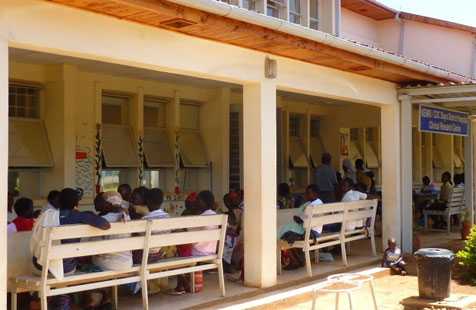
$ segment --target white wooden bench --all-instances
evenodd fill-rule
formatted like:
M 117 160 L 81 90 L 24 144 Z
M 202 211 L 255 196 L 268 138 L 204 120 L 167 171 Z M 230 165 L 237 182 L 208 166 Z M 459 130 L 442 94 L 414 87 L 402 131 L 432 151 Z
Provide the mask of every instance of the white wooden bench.
M 305 255 L 306 267 L 308 275 L 312 277 L 312 271 L 310 255 L 310 251 L 316 251 L 317 256 L 319 249 L 337 245 L 341 245 L 342 258 L 343 264 L 347 266 L 347 258 L 345 245 L 350 242 L 363 239 L 370 237 L 371 249 L 374 256 L 376 255 L 375 236 L 374 226 L 378 200 L 364 200 L 360 201 L 319 205 L 305 208 L 304 223 L 305 235 L 303 241 L 297 241 L 290 245 L 291 248 L 301 248 Z M 336 223 L 340 223 L 341 227 L 340 231 L 333 233 L 323 233 L 315 240 L 311 238 L 311 228 Z M 346 229 L 347 223 L 360 221 L 364 227 L 358 227 L 348 230 Z M 278 273 L 281 273 L 281 249 L 278 245 Z M 284 223 L 284 216 L 279 220 L 279 222 Z
M 455 187 L 453 191 L 448 202 L 445 210 L 423 210 L 425 230 L 428 230 L 428 217 L 432 215 L 435 216 L 441 216 L 446 219 L 447 223 L 447 233 L 449 234 L 451 231 L 451 215 L 457 215 L 465 213 L 465 192 L 463 187 Z M 437 230 L 436 228 L 432 230 Z
M 87 225 L 68 225 L 44 229 L 42 254 L 40 258 L 44 268 L 40 276 L 35 276 L 30 273 L 17 276 L 11 290 L 12 298 L 16 300 L 16 292 L 25 291 L 39 291 L 42 309 L 47 309 L 47 297 L 109 287 L 113 288 L 114 296 L 113 300 L 117 309 L 117 286 L 130 283 L 141 282 L 143 308 L 148 309 L 147 281 L 149 280 L 213 269 L 218 269 L 220 292 L 225 296 L 225 290 L 222 259 L 227 221 L 227 215 L 211 215 L 209 216 L 195 216 L 152 220 L 148 221 L 133 221 L 125 223 L 112 223 L 110 230 L 100 230 Z M 62 259 L 74 258 L 127 251 L 143 250 L 142 263 L 121 271 L 105 271 L 90 273 L 82 273 L 78 272 L 71 275 L 62 275 Z M 216 241 L 218 246 L 215 254 L 207 256 L 181 257 L 160 260 L 153 263 L 148 263 L 148 254 L 150 249 L 209 241 Z M 61 240 L 82 238 L 83 242 L 78 242 L 62 244 Z M 55 265 L 61 266 L 56 271 L 54 276 L 52 272 L 48 272 L 49 267 Z M 95 237 L 105 237 L 118 239 L 104 239 Z M 31 254 L 27 254 L 31 263 Z M 12 307 L 16 306 L 16 302 L 12 302 Z

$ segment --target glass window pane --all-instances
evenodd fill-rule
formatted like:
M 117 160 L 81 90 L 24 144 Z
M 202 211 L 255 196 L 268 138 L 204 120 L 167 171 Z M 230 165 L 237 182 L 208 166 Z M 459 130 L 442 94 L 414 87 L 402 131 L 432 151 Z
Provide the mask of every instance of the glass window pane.
M 39 87 L 33 86 L 24 85 L 16 84 L 10 84 L 9 89 L 9 117 L 20 117 L 37 118 L 39 117 L 40 91 Z

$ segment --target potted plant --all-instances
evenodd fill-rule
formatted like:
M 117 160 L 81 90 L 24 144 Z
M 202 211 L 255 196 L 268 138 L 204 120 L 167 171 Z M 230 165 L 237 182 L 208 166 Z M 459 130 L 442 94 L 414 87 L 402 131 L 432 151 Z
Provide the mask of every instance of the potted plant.
M 463 214 L 462 219 L 461 232 L 461 236 L 462 240 L 466 240 L 468 236 L 470 233 L 472 227 L 471 220 L 471 214 L 469 209 L 467 208 L 466 208 Z

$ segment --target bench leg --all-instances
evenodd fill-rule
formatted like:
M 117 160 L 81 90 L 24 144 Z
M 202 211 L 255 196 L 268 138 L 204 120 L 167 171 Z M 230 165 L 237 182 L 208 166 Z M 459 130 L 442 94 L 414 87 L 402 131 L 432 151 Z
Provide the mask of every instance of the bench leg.
M 190 275 L 190 279 L 191 283 L 190 281 L 191 293 L 194 294 L 195 294 L 196 290 L 195 283 L 195 272 L 192 272 Z
M 314 256 L 315 264 L 318 264 L 320 259 L 319 250 L 320 249 L 316 249 L 314 252 Z
M 12 292 L 11 293 L 11 310 L 17 310 L 17 294 L 16 290 Z
M 345 243 L 342 239 L 341 244 L 341 252 L 343 264 L 346 266 L 348 265 L 346 252 L 346 248 Z
M 311 277 L 312 277 L 312 268 L 310 256 L 310 251 L 308 250 L 304 250 L 305 258 L 306 267 L 308 276 Z
M 43 310 L 47 310 L 48 308 L 47 297 L 45 292 L 44 291 L 40 291 L 40 295 L 41 309 Z
M 112 289 L 112 295 L 113 309 L 119 309 L 118 304 L 118 288 L 117 286 L 113 286 Z
M 218 265 L 218 275 L 219 285 L 222 297 L 225 297 L 226 293 L 225 288 L 225 282 L 224 277 L 223 264 L 221 261 Z
M 141 286 L 142 298 L 143 308 L 144 310 L 148 310 L 149 309 L 148 298 L 148 283 L 146 275 L 143 275 L 141 281 Z
M 278 242 L 277 249 L 277 269 L 278 275 L 281 275 L 282 271 L 281 258 L 281 249 L 279 244 Z
M 372 254 L 373 256 L 377 256 L 375 240 L 375 233 L 373 232 L 370 233 L 371 242 L 371 246 Z

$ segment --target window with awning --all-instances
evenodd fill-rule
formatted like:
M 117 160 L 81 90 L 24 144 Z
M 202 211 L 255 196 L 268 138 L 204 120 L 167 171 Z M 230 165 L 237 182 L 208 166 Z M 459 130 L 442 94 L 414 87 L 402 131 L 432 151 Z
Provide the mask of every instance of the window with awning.
M 290 137 L 290 159 L 291 163 L 294 168 L 307 168 L 308 166 L 308 162 L 305 149 L 304 144 L 300 138 L 296 137 Z
M 208 167 L 208 158 L 206 148 L 200 132 L 200 103 L 195 101 L 182 99 L 180 106 L 180 126 L 181 128 L 178 134 L 179 140 L 179 149 L 181 161 L 185 168 L 199 168 Z
M 289 115 L 289 159 L 291 168 L 307 168 L 309 164 L 303 139 L 303 133 L 304 131 L 302 119 L 303 119 L 302 115 L 294 114 Z
M 182 163 L 185 168 L 193 168 L 208 167 L 208 160 L 206 151 L 203 140 L 199 132 L 195 131 L 186 130 L 182 130 L 178 133 L 179 137 L 179 145 L 180 155 Z
M 320 165 L 322 155 L 325 151 L 325 150 L 320 134 L 320 120 L 318 119 L 311 119 L 310 137 L 310 155 L 312 163 L 315 168 Z
M 106 168 L 135 168 L 139 166 L 138 159 L 137 148 L 134 142 L 131 129 L 129 126 L 103 124 L 102 131 L 102 143 L 104 160 Z
M 175 165 L 175 159 L 174 154 L 171 147 L 169 136 L 166 130 L 162 128 L 156 128 L 148 127 L 144 129 L 144 152 L 145 156 L 146 164 L 148 168 L 173 168 Z
M 39 119 L 15 118 L 9 118 L 9 166 L 14 168 L 25 167 L 53 167 L 53 159 L 46 129 L 43 121 Z
M 379 164 L 378 151 L 376 148 L 377 140 L 377 128 L 366 128 L 365 147 L 365 157 L 367 168 L 371 169 L 375 169 L 379 168 Z

